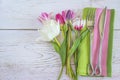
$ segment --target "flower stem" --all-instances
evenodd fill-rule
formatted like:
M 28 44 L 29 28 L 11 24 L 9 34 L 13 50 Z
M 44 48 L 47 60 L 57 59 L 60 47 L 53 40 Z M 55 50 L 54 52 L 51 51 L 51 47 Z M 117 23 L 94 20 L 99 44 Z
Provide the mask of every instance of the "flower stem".
M 78 75 L 77 71 L 78 65 L 78 48 L 75 52 L 74 57 L 75 68 L 76 76 L 76 80 L 78 80 Z M 75 38 L 78 38 L 79 33 L 77 32 L 79 31 L 76 31 L 75 36 Z
M 77 68 L 78 66 L 78 60 L 77 49 L 74 55 L 74 59 L 75 67 L 75 73 L 76 75 L 75 80 L 78 80 Z
M 62 28 L 62 36 L 65 37 L 64 31 L 62 27 L 61 30 Z
M 62 67 L 57 80 L 61 80 L 59 79 L 61 78 L 64 66 L 62 66 Z
M 70 59 L 72 58 L 68 57 L 67 64 L 67 66 L 68 76 L 74 80 L 75 80 L 75 76 L 74 72 L 70 63 Z
M 68 26 L 68 32 L 67 36 L 68 34 L 67 43 L 67 54 L 66 67 L 66 73 L 70 78 L 75 79 L 75 75 L 73 70 L 71 66 L 71 57 L 67 56 L 69 55 L 68 51 L 69 52 L 71 45 L 71 28 L 72 27 Z
M 67 36 L 68 34 L 67 41 L 67 56 L 69 55 L 68 53 L 70 48 L 70 44 L 71 38 L 70 40 L 71 36 L 71 34 L 70 36 L 71 32 L 69 25 L 68 28 L 68 32 Z M 69 65 L 68 56 L 66 62 L 66 74 L 69 74 L 69 69 L 68 71 L 69 66 L 68 63 Z
M 54 39 L 58 45 L 59 46 L 60 46 L 60 42 L 56 39 L 58 38 L 54 38 Z

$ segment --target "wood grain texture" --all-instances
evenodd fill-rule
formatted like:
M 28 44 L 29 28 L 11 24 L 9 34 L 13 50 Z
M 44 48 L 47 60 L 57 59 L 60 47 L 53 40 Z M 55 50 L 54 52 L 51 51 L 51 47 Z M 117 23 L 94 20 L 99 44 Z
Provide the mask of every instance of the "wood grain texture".
M 59 55 L 55 52 L 51 44 L 50 43 L 42 42 L 37 43 L 35 40 L 38 36 L 39 38 L 39 34 L 37 31 L 25 30 L 0 30 L 0 80 L 56 80 L 61 66 Z M 119 55 L 120 49 L 120 37 L 117 37 L 120 35 L 120 31 L 114 31 L 114 36 L 113 55 L 113 62 L 112 60 L 113 66 L 112 70 L 113 72 L 112 78 L 103 77 L 99 78 L 89 77 L 79 77 L 79 80 L 119 80 L 120 76 L 120 53 Z M 61 79 L 62 80 L 69 80 L 69 78 L 65 75 L 65 71 L 64 69 L 64 73 Z
M 34 29 L 39 27 L 40 26 L 41 26 L 37 20 L 37 18 L 41 12 L 52 12 L 50 11 L 57 13 L 55 12 L 59 12 L 66 9 L 82 9 L 82 8 L 91 6 L 94 7 L 102 7 L 102 8 L 106 6 L 108 7 L 106 8 L 114 8 L 116 10 L 116 14 L 115 19 L 116 17 L 115 25 L 115 29 L 120 29 L 119 27 L 120 23 L 119 25 L 120 14 L 120 10 L 119 6 L 120 8 L 119 2 L 120 4 L 120 0 L 91 0 L 92 1 L 93 1 L 91 4 L 90 0 L 50 0 L 49 1 L 47 0 L 0 0 L 0 29 L 9 29 L 7 28 L 12 29 L 24 29 L 29 28 L 30 30 L 30 28 Z
M 39 35 L 39 33 L 35 30 L 41 26 L 37 20 L 37 18 L 41 12 L 50 12 L 52 11 L 56 13 L 66 9 L 82 9 L 82 8 L 91 6 L 94 7 L 102 7 L 102 8 L 106 6 L 109 8 L 113 8 L 116 10 L 115 21 L 114 41 L 113 50 L 113 59 L 112 63 L 113 69 L 112 67 L 113 74 L 111 78 L 105 77 L 96 78 L 94 77 L 79 77 L 79 80 L 119 80 L 120 78 L 120 36 L 119 38 L 120 33 L 120 29 L 119 25 L 120 25 L 119 21 L 120 17 L 120 4 L 119 6 L 120 0 L 91 0 L 91 1 L 95 1 L 91 3 L 89 0 L 0 0 L 0 29 L 9 29 L 7 30 L 0 30 L 0 80 L 57 80 L 58 74 L 61 67 L 61 64 L 59 56 L 54 50 L 51 44 L 50 43 L 42 42 L 37 43 L 35 40 Z M 65 74 L 65 69 L 61 79 L 62 80 L 71 80 Z M 10 30 L 13 29 L 15 30 Z M 34 29 L 33 31 L 31 30 Z

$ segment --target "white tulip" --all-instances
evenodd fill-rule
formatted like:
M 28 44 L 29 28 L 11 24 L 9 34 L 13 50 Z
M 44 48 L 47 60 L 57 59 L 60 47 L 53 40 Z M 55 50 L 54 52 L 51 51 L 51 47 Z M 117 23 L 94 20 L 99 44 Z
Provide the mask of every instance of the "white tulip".
M 54 20 L 46 20 L 48 21 L 44 21 L 46 22 L 44 23 L 42 28 L 38 30 L 40 34 L 40 37 L 36 40 L 39 41 L 51 41 L 52 40 L 59 35 L 60 31 L 60 27 L 59 22 L 57 22 Z

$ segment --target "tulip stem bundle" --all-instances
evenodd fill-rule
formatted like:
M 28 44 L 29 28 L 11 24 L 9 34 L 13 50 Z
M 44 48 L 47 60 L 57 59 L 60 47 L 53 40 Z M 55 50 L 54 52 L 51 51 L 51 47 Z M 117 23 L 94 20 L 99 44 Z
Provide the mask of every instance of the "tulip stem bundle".
M 71 47 L 71 27 L 69 25 L 68 29 L 68 33 L 67 37 L 68 35 L 67 44 L 68 42 L 67 47 L 67 56 L 66 69 L 66 74 L 68 74 L 68 76 L 74 79 L 75 76 L 71 66 L 71 57 L 68 57 L 69 53 L 68 53 Z
M 46 41 L 50 41 L 51 41 L 52 45 L 53 45 L 56 52 L 60 55 L 62 66 L 61 70 L 58 77 L 58 80 L 60 80 L 64 67 L 66 67 L 66 73 L 71 79 L 76 80 L 77 80 L 77 71 L 78 61 L 77 56 L 78 58 L 77 50 L 81 40 L 82 36 L 85 36 L 87 33 L 86 32 L 80 33 L 83 27 L 81 24 L 81 19 L 78 19 L 76 15 L 75 17 L 75 13 L 71 10 L 67 10 L 69 11 L 62 11 L 62 14 L 56 14 L 55 19 L 57 20 L 55 20 L 51 17 L 49 16 L 52 14 L 42 13 L 39 17 L 39 21 L 45 25 L 46 29 L 40 30 L 41 34 L 45 33 L 43 34 L 45 35 L 41 35 L 42 38 L 45 38 L 47 37 Z M 71 59 L 74 54 L 75 66 L 75 72 L 73 69 L 71 63 Z M 62 41 L 61 41 L 56 37 L 59 37 L 59 33 L 60 35 L 62 32 Z M 75 19 L 75 23 L 74 21 L 73 19 Z M 74 33 L 75 35 L 75 36 L 73 35 Z M 72 38 L 75 37 L 75 39 Z M 45 41 L 44 39 L 43 40 Z

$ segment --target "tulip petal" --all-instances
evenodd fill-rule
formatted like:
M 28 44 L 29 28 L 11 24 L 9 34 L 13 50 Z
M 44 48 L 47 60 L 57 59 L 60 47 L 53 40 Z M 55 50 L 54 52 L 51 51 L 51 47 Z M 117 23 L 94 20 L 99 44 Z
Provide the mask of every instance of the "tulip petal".
M 58 22 L 57 24 L 57 22 L 53 20 L 50 20 L 45 23 L 44 24 L 42 28 L 41 29 L 40 31 L 39 29 L 40 36 L 39 41 L 50 41 L 54 39 L 55 37 L 59 35 L 60 31 L 60 26 Z
M 65 22 L 61 14 L 56 14 L 56 21 L 58 22 L 59 20 L 60 24 L 65 24 Z

